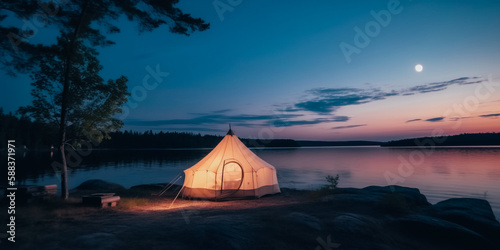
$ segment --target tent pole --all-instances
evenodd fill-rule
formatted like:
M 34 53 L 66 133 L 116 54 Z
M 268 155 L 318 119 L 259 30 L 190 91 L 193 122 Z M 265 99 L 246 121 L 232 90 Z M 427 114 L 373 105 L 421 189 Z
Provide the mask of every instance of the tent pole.
M 178 180 L 182 178 L 182 175 L 181 177 L 179 173 L 178 176 L 167 185 L 158 193 L 155 195 L 159 196 L 163 195 L 166 191 L 172 187 Z
M 178 193 L 171 204 L 168 209 L 170 209 L 178 197 L 182 190 L 183 190 L 184 186 L 183 186 Z
M 221 198 L 223 196 L 222 191 L 223 193 L 224 176 L 224 170 L 226 162 L 224 159 L 223 165 L 221 179 L 221 196 L 220 194 Z

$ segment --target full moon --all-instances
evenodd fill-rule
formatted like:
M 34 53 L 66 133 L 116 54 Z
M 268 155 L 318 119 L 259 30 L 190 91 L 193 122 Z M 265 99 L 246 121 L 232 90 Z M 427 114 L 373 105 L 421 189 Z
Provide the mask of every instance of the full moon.
M 423 66 L 421 64 L 417 64 L 415 67 L 415 71 L 417 72 L 421 72 L 423 70 Z

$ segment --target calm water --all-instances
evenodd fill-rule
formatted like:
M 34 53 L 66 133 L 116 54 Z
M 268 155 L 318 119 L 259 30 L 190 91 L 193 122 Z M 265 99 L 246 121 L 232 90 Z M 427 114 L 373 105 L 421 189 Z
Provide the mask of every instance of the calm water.
M 319 148 L 253 149 L 256 154 L 276 167 L 280 186 L 301 189 L 313 189 L 325 184 L 325 175 L 340 174 L 340 187 L 363 187 L 371 185 L 389 185 L 395 180 L 400 185 L 419 188 L 432 204 L 448 198 L 460 197 L 485 198 L 490 202 L 497 217 L 500 218 L 500 147 L 447 147 L 437 148 L 431 151 L 423 151 L 417 148 L 346 147 L 317 147 Z M 79 167 L 69 169 L 69 184 L 72 189 L 87 179 L 100 179 L 121 184 L 126 187 L 141 184 L 169 182 L 187 168 L 193 165 L 207 154 L 211 149 L 200 149 L 196 150 L 96 150 L 84 158 Z M 49 152 L 28 153 L 23 159 L 19 155 L 17 175 L 20 184 L 59 184 L 59 179 L 50 166 Z M 388 182 L 387 176 L 393 177 Z M 183 184 L 181 179 L 177 184 Z

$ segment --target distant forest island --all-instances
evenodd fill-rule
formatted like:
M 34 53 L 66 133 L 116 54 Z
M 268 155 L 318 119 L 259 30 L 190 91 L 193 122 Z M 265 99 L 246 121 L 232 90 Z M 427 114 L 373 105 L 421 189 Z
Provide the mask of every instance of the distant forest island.
M 493 146 L 500 145 L 500 133 L 466 133 L 464 134 L 454 135 L 450 136 L 434 137 L 422 137 L 418 138 L 406 139 L 391 141 L 381 144 L 381 146 L 387 147 L 410 146 L 422 147 L 443 146 Z
M 500 145 L 500 133 L 475 133 L 471 134 L 464 134 L 440 137 L 426 137 L 398 140 L 386 142 L 368 141 L 312 141 L 285 139 L 272 139 L 268 140 L 240 138 L 243 143 L 249 147 L 309 147 L 332 146 L 378 146 L 389 147 L 412 146 L 421 147 L 444 146 L 479 146 Z M 143 132 L 131 131 L 117 131 L 109 134 L 112 139 L 105 139 L 95 147 L 100 148 L 114 149 L 151 148 L 213 148 L 222 140 L 223 136 L 211 135 L 204 135 L 192 133 L 180 132 L 159 132 L 147 131 Z M 0 107 L 0 141 L 14 140 L 21 145 L 25 146 L 29 149 L 48 149 L 52 146 L 57 146 L 57 129 L 37 122 L 33 122 L 27 118 L 20 118 L 10 113 L 5 115 Z

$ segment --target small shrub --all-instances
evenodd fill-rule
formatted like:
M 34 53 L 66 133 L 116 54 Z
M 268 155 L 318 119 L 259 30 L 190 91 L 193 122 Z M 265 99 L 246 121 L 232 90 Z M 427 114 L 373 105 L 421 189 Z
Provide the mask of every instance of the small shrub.
M 338 174 L 334 177 L 330 175 L 329 175 L 325 177 L 328 184 L 323 187 L 329 190 L 333 190 L 336 189 L 339 181 L 339 176 Z
M 330 175 L 326 176 L 325 178 L 328 183 L 319 189 L 317 190 L 311 191 L 311 193 L 310 195 L 316 198 L 321 197 L 327 195 L 333 194 L 337 192 L 337 187 L 339 180 L 339 176 L 338 173 L 335 177 Z

